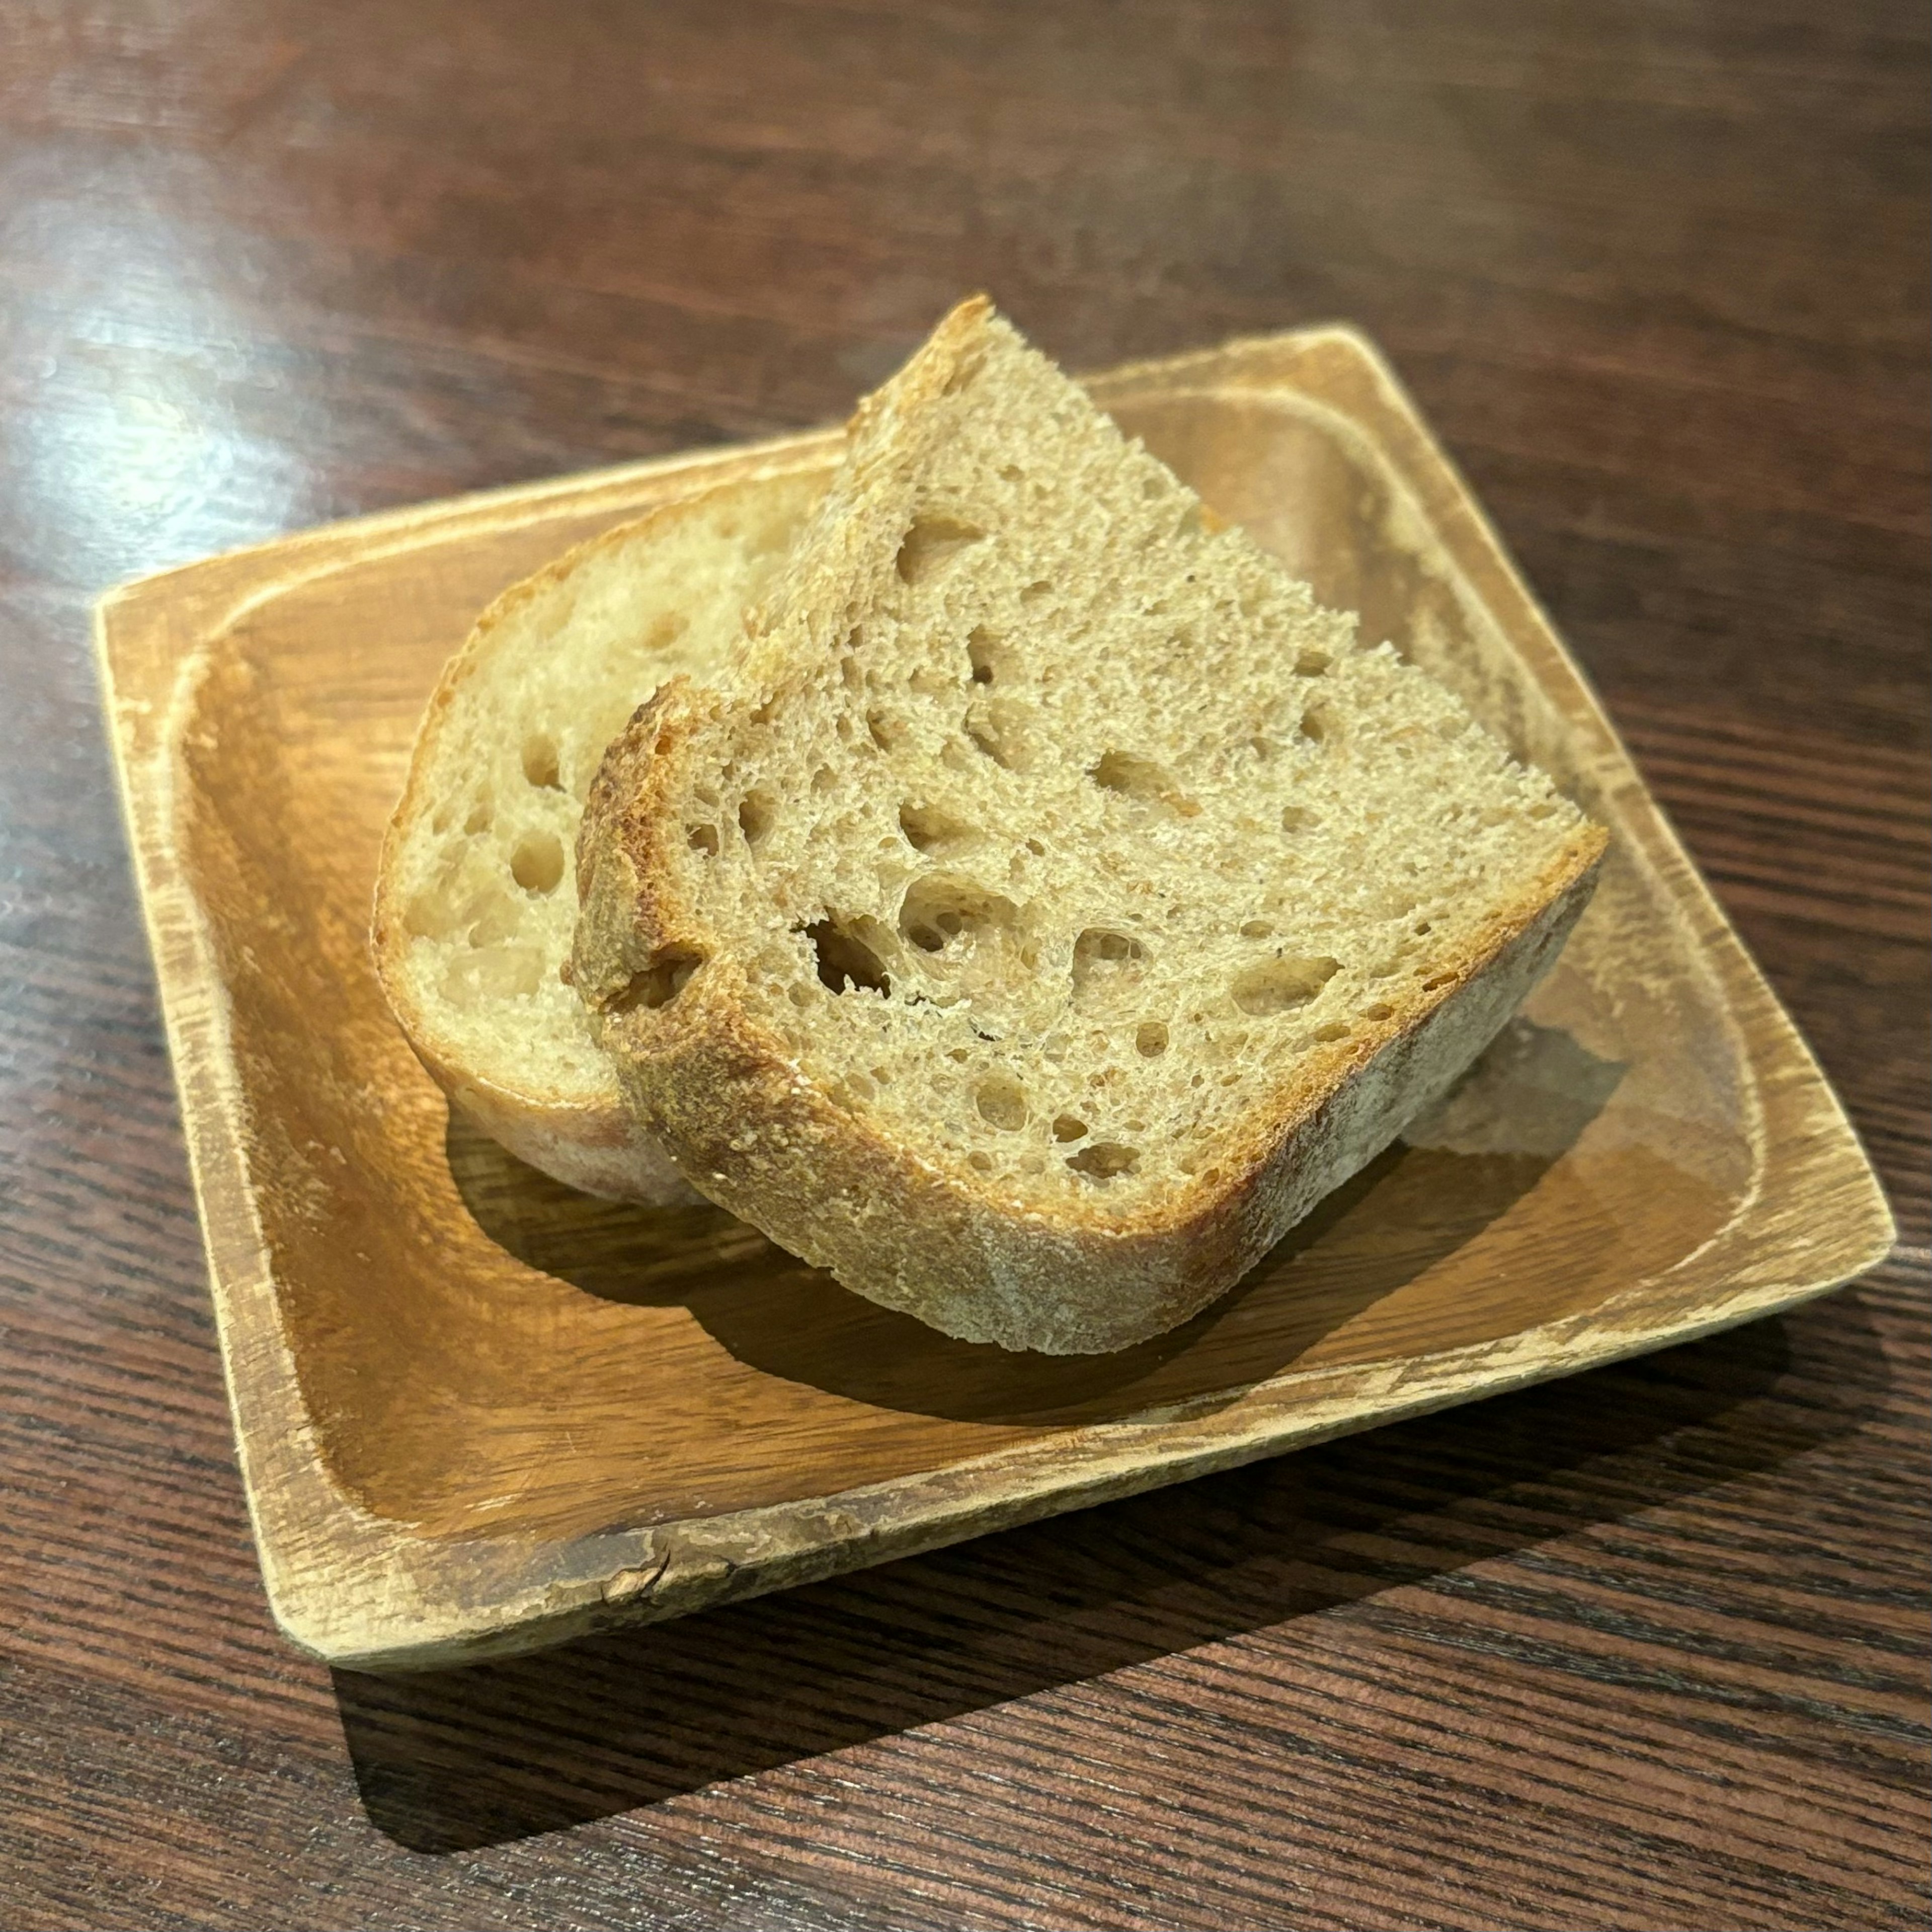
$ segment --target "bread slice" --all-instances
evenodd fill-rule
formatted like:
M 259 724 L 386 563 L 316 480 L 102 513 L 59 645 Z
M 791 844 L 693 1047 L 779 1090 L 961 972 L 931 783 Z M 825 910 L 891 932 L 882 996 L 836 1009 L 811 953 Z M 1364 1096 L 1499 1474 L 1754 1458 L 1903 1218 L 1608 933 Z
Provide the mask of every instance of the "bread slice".
M 601 1195 L 659 1202 L 692 1198 L 674 1167 L 621 1106 L 610 1067 L 593 1046 L 581 1005 L 561 978 L 576 913 L 574 846 L 584 796 L 607 742 L 668 676 L 708 680 L 743 647 L 742 619 L 824 490 L 829 472 L 821 466 L 725 484 L 604 533 L 502 595 L 484 613 L 442 676 L 427 711 L 381 856 L 374 925 L 374 954 L 385 994 L 410 1044 L 458 1108 L 520 1157 L 573 1186 Z
M 1372 1156 L 1466 1068 L 1552 960 L 1590 893 L 1606 837 L 1538 772 L 1516 764 L 1449 692 L 1329 610 L 1102 413 L 979 299 L 964 304 L 853 421 L 844 466 L 751 626 L 758 650 L 730 692 L 670 683 L 614 743 L 593 788 L 581 835 L 574 976 L 635 1113 L 704 1193 L 858 1292 L 958 1337 L 1054 1352 L 1112 1351 L 1177 1324 L 1234 1284 L 1318 1198 Z

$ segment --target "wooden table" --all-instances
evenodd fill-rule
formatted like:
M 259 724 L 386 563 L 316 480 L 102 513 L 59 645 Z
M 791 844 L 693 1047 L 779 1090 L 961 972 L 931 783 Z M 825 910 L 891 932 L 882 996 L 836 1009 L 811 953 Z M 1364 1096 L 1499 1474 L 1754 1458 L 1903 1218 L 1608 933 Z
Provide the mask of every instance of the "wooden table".
M 1117 1926 L 1866 1928 L 1918 1924 L 1925 1863 L 1926 715 L 1925 22 L 1890 0 L 1448 0 L 1397 8 L 1347 0 L 829 1 L 163 0 L 46 4 L 0 10 L 0 1923 L 26 1927 Z M 1343 316 L 1382 341 L 1499 520 L 1726 903 L 1836 1081 L 1892 1188 L 1907 1246 L 1868 1280 L 1798 1312 L 1646 1360 L 788 1595 L 466 1675 L 336 1680 L 282 1646 L 266 1618 L 235 1471 L 170 1078 L 95 709 L 88 604 L 115 580 L 342 514 L 835 417 L 962 292 L 981 285 L 1075 367 Z

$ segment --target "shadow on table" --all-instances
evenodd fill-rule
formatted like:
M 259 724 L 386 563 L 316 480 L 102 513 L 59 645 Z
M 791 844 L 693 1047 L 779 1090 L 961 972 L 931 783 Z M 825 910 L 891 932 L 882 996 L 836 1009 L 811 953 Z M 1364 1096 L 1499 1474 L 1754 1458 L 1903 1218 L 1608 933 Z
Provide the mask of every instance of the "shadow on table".
M 1617 1520 L 1766 1468 L 1856 1426 L 1858 1401 L 1821 1409 L 1817 1391 L 1874 1386 L 1878 1343 L 1854 1298 L 1843 1297 L 1664 1353 L 817 1586 L 500 1664 L 389 1679 L 338 1672 L 335 1688 L 357 1782 L 372 1821 L 406 1846 L 436 1852 L 478 1847 L 567 1826 L 1407 1587 L 1421 1592 L 1468 1565 Z
M 1450 1093 L 1393 1144 L 1316 1204 L 1235 1287 L 1185 1323 L 1135 1346 L 1101 1356 L 1029 1354 L 956 1340 L 853 1293 L 715 1207 L 650 1208 L 584 1196 L 524 1164 L 452 1109 L 445 1141 L 451 1176 L 478 1230 L 524 1266 L 604 1303 L 681 1309 L 736 1362 L 764 1376 L 900 1414 L 1031 1427 L 1088 1426 L 1186 1402 L 1204 1408 L 1277 1374 L 1379 1300 L 1454 1258 L 1526 1200 L 1603 1112 L 1627 1068 L 1588 1052 L 1568 1032 L 1517 1018 Z M 630 1400 L 635 1390 L 620 1352 L 611 1352 L 619 1385 L 605 1393 Z M 742 1426 L 756 1428 L 760 1412 L 734 1406 Z

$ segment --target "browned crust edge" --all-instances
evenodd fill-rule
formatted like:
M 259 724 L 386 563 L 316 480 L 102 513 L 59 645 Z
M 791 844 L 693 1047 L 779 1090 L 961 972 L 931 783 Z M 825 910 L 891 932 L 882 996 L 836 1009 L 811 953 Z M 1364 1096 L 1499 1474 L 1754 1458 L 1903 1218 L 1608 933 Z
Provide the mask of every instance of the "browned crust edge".
M 379 860 L 370 925 L 370 956 L 382 997 L 416 1058 L 459 1112 L 520 1159 L 573 1187 L 597 1196 L 658 1205 L 689 1203 L 694 1194 L 664 1149 L 623 1103 L 614 1076 L 595 1099 L 585 1100 L 557 1090 L 513 1088 L 479 1073 L 413 988 L 406 960 L 410 946 L 400 874 L 402 854 L 436 807 L 437 756 L 458 697 L 480 673 L 491 636 L 520 610 L 597 558 L 697 514 L 724 496 L 751 496 L 794 470 L 779 470 L 718 484 L 654 508 L 586 540 L 500 593 L 479 615 L 462 646 L 446 664 L 419 723 L 402 793 L 387 825 Z M 830 455 L 815 466 L 830 472 L 836 464 Z
M 669 841 L 694 742 L 719 712 L 718 697 L 676 680 L 642 709 L 607 754 L 584 814 L 578 853 L 580 903 L 573 974 L 631 1108 L 704 1194 L 856 1292 L 960 1338 L 1056 1354 L 1112 1352 L 1175 1326 L 1227 1290 L 1328 1190 L 1371 1159 L 1473 1061 L 1550 964 L 1593 891 L 1609 835 L 1594 824 L 1581 826 L 1541 874 L 1483 923 L 1432 992 L 1412 983 L 1392 994 L 1390 1017 L 1310 1057 L 1219 1156 L 1220 1180 L 1201 1180 L 1125 1213 L 1109 1213 L 1104 1196 L 1048 1216 L 977 1178 L 927 1159 L 868 1114 L 836 1104 L 746 1008 L 742 970 L 674 886 Z M 635 988 L 668 960 L 703 960 L 675 996 L 654 1010 L 628 1004 Z

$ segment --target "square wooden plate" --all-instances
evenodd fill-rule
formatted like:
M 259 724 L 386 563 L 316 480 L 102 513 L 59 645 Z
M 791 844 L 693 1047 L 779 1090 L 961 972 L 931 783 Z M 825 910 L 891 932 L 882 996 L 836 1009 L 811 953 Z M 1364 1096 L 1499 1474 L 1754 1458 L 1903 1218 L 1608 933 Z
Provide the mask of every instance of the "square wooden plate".
M 1093 387 L 1125 425 L 1337 604 L 1457 686 L 1486 722 L 1612 827 L 1612 853 L 1599 895 L 1555 973 L 1452 1101 L 1321 1207 L 1243 1286 L 1180 1330 L 1114 1358 L 1049 1360 L 956 1342 L 853 1297 L 716 1210 L 627 1209 L 572 1195 L 457 1127 L 388 1017 L 369 965 L 366 934 L 376 846 L 431 682 L 485 601 L 574 542 L 693 486 L 767 466 L 830 464 L 836 433 L 673 459 L 358 520 L 140 581 L 110 595 L 98 613 L 109 715 L 191 1152 L 244 1476 L 274 1612 L 296 1643 L 341 1666 L 402 1669 L 499 1654 L 813 1579 L 1692 1337 L 1814 1295 L 1878 1261 L 1892 1238 L 1888 1212 L 1834 1096 L 1703 886 L 1480 512 L 1371 346 L 1332 328 L 1258 340 L 1110 374 Z

